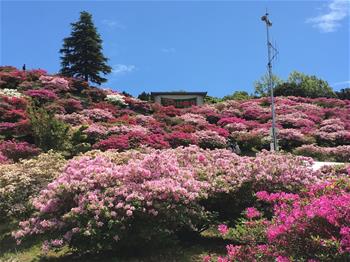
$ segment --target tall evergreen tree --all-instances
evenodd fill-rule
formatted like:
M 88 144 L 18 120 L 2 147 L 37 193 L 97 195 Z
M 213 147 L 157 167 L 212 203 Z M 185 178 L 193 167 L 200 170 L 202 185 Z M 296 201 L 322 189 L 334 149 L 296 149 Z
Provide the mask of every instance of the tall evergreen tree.
M 71 35 L 64 39 L 63 47 L 60 49 L 61 57 L 61 74 L 66 76 L 77 77 L 81 77 L 88 81 L 100 84 L 107 81 L 107 79 L 102 77 L 99 73 L 107 74 L 111 72 L 112 68 L 107 63 L 108 59 L 102 54 L 102 41 L 92 20 L 92 16 L 89 12 L 81 11 L 79 21 L 75 23 L 71 23 L 72 29 Z

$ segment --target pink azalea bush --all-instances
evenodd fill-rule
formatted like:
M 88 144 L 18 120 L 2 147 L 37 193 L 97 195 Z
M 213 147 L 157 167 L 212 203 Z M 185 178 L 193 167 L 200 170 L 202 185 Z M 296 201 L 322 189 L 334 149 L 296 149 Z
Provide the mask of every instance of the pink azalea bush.
M 142 159 L 130 159 L 126 165 L 116 165 L 108 158 L 99 156 L 93 157 L 83 157 L 70 161 L 62 174 L 33 200 L 33 204 L 37 212 L 35 216 L 26 221 L 20 223 L 21 229 L 13 234 L 19 240 L 29 235 L 49 233 L 58 236 L 57 240 L 48 238 L 48 246 L 57 247 L 67 244 L 79 248 L 88 247 L 92 249 L 106 248 L 127 243 L 132 239 L 138 243 L 151 240 L 158 236 L 173 234 L 183 228 L 195 230 L 207 221 L 207 214 L 198 203 L 198 200 L 206 196 L 206 192 L 209 186 L 207 181 L 199 181 L 189 162 L 182 163 L 183 159 L 179 159 L 175 151 L 170 150 L 165 152 L 155 151 L 148 155 L 144 155 Z M 56 245 L 59 241 L 60 245 Z
M 59 238 L 52 239 L 48 238 L 48 246 L 59 247 L 54 244 L 60 239 L 65 244 L 80 248 L 88 247 L 92 249 L 106 248 L 130 243 L 130 237 L 137 242 L 172 235 L 184 229 L 197 231 L 206 226 L 213 214 L 205 201 L 221 201 L 216 196 L 223 194 L 231 194 L 237 203 L 248 197 L 243 194 L 239 200 L 237 192 L 248 183 L 253 190 L 278 190 L 282 189 L 296 191 L 319 180 L 321 173 L 314 173 L 308 166 L 304 158 L 292 158 L 264 153 L 257 158 L 240 157 L 226 150 L 204 150 L 194 146 L 184 148 L 157 150 L 151 150 L 117 164 L 113 161 L 119 153 L 97 154 L 77 158 L 70 161 L 61 175 L 44 189 L 32 202 L 37 213 L 28 220 L 20 223 L 21 229 L 13 235 L 19 240 L 33 234 L 55 235 Z M 274 163 L 285 163 L 278 168 L 269 166 Z M 145 240 L 142 236 L 148 236 Z
M 86 116 L 93 121 L 107 121 L 112 119 L 113 117 L 112 113 L 111 113 L 108 111 L 101 109 L 96 108 L 94 109 L 84 109 L 82 112 L 82 114 Z
M 211 149 L 220 148 L 225 148 L 227 147 L 227 143 L 225 137 L 219 135 L 217 132 L 209 130 L 205 130 L 207 131 L 198 131 L 194 133 L 194 137 L 195 137 L 200 147 L 205 149 L 207 148 Z
M 312 157 L 320 161 L 333 161 L 346 162 L 350 162 L 350 146 L 325 147 L 320 147 L 313 144 L 314 145 L 303 145 L 300 147 L 296 148 L 293 152 L 298 155 L 302 155 Z
M 39 79 L 45 88 L 50 89 L 54 91 L 61 92 L 70 90 L 69 89 L 69 81 L 64 78 L 56 76 L 46 76 L 42 75 Z

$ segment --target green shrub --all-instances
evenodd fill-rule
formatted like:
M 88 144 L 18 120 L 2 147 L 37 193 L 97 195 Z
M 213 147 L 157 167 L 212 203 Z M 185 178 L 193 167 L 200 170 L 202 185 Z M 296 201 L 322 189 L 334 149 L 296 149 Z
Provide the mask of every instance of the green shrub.
M 45 152 L 51 149 L 63 151 L 70 147 L 69 126 L 62 121 L 58 119 L 51 113 L 42 108 L 28 107 L 28 114 L 32 130 L 32 134 L 34 138 L 36 145 L 41 148 Z

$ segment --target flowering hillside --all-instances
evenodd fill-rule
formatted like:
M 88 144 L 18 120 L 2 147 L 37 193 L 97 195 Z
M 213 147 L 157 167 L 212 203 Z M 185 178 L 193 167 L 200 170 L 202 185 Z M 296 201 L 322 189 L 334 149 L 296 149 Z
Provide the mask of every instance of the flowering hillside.
M 278 142 L 282 152 L 269 153 L 270 103 L 268 98 L 261 98 L 226 102 L 182 109 L 142 101 L 111 90 L 95 88 L 78 79 L 49 75 L 43 70 L 20 71 L 12 67 L 0 67 L 0 225 L 13 220 L 11 241 L 20 245 L 34 239 L 40 239 L 43 249 L 42 254 L 65 248 L 78 253 L 96 253 L 109 250 L 152 248 L 182 240 L 191 241 L 193 235 L 200 236 L 211 233 L 229 242 L 226 255 L 207 252 L 201 257 L 204 261 L 345 261 L 350 260 L 350 212 L 349 205 L 350 179 L 350 100 L 320 98 L 280 97 L 276 99 Z M 346 162 L 344 165 L 312 170 L 313 160 Z M 11 259 L 12 253 L 6 249 L 4 259 Z M 238 145 L 241 152 L 232 153 L 233 145 Z M 0 237 L 0 247 L 5 238 Z
M 78 132 L 86 136 L 75 143 L 84 144 L 85 151 L 91 148 L 104 150 L 115 149 L 122 151 L 143 146 L 161 149 L 194 144 L 206 149 L 226 148 L 234 142 L 238 144 L 243 154 L 248 154 L 269 148 L 270 140 L 269 136 L 271 124 L 269 98 L 263 98 L 240 101 L 233 100 L 213 105 L 207 105 L 185 109 L 177 109 L 173 107 L 166 107 L 125 96 L 113 91 L 100 89 L 89 86 L 85 82 L 75 79 L 46 75 L 44 70 L 20 71 L 11 67 L 1 67 L 0 72 L 0 108 L 1 112 L 0 135 L 6 140 L 12 140 L 13 150 L 29 150 L 23 154 L 32 155 L 34 139 L 27 108 L 31 104 L 44 108 L 60 120 L 68 124 L 71 137 Z M 283 98 L 277 97 L 276 102 L 278 137 L 280 149 L 325 160 L 349 161 L 350 129 L 350 101 L 324 98 L 313 99 L 294 97 Z M 6 149 L 0 150 L 3 156 L 13 161 L 13 153 Z

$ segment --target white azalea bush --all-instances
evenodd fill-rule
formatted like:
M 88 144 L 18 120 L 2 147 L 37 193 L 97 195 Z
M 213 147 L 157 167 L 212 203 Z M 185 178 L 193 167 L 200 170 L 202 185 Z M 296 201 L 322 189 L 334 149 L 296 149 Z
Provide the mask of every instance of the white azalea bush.
M 15 97 L 19 98 L 24 96 L 22 95 L 24 94 L 22 94 L 15 89 L 10 89 L 6 88 L 4 89 L 0 89 L 0 96 Z
M 41 154 L 37 157 L 29 160 L 23 160 L 18 163 L 12 164 L 0 164 L 0 221 L 5 220 L 22 217 L 29 213 L 31 209 L 30 199 L 36 196 L 40 191 L 42 189 L 57 176 L 59 175 L 66 162 L 64 158 L 59 153 L 49 152 Z
M 127 104 L 124 100 L 124 96 L 121 95 L 116 93 L 112 93 L 114 94 L 108 94 L 105 99 L 108 102 L 115 105 L 122 106 L 126 106 Z

